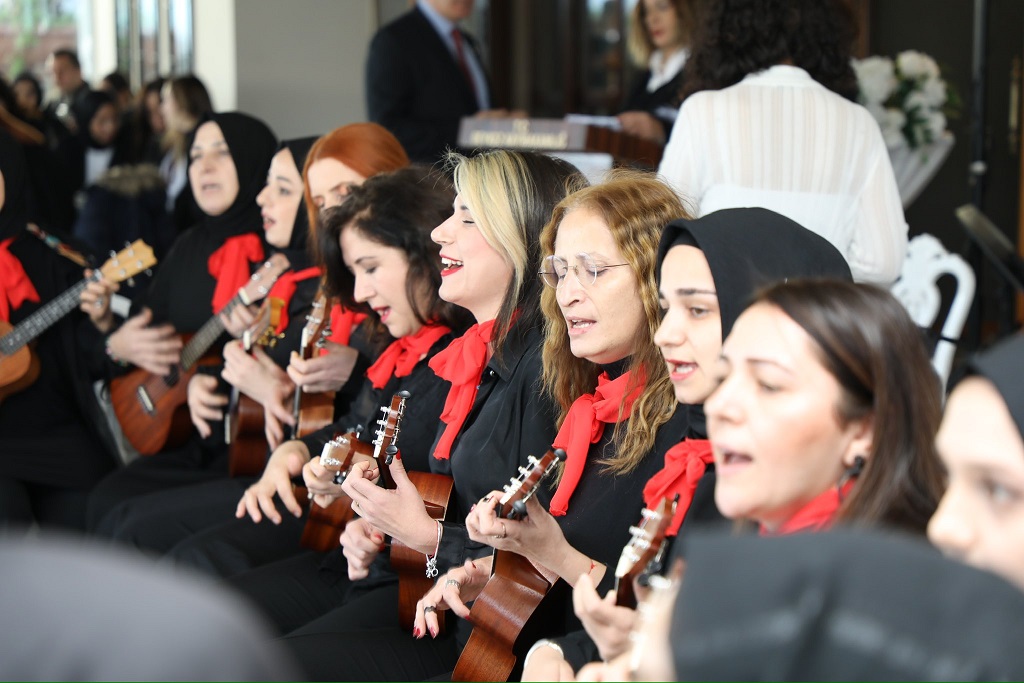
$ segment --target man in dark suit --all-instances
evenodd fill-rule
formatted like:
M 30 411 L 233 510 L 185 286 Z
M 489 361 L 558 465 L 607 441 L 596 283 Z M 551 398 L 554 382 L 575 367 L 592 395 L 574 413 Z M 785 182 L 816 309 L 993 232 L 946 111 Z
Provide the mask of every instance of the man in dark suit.
M 366 65 L 366 88 L 369 119 L 387 128 L 398 138 L 413 161 L 432 163 L 442 157 L 446 149 L 455 147 L 460 118 L 488 111 L 491 106 L 490 84 L 474 40 L 458 28 L 458 23 L 472 12 L 474 0 L 417 0 L 416 7 L 378 30 L 371 42 Z

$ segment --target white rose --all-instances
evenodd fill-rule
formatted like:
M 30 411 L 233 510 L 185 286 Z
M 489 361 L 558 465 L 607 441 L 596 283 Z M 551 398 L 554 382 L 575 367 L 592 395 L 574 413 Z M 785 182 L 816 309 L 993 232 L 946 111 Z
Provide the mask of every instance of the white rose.
M 908 95 L 904 101 L 903 106 L 904 111 L 910 112 L 916 109 L 920 112 L 921 116 L 925 116 L 932 108 L 928 98 L 921 90 L 914 90 Z
M 926 124 L 931 135 L 930 140 L 935 140 L 942 136 L 942 135 L 946 129 L 947 121 L 945 115 L 940 111 L 935 111 L 928 114 Z
M 896 66 L 902 76 L 908 78 L 935 78 L 939 76 L 939 70 L 935 61 L 929 56 L 921 52 L 913 50 L 908 50 L 898 54 L 896 60 Z
M 894 65 L 888 57 L 873 56 L 862 60 L 853 60 L 853 67 L 856 74 L 861 94 L 866 104 L 883 102 L 889 98 L 897 84 L 894 71 Z
M 884 110 L 884 117 L 881 123 L 881 128 L 884 140 L 887 147 L 894 147 L 905 144 L 902 130 L 906 123 L 906 116 L 901 110 L 894 108 L 888 108 Z
M 947 89 L 945 81 L 939 78 L 928 78 L 920 89 L 930 108 L 939 108 L 947 102 Z

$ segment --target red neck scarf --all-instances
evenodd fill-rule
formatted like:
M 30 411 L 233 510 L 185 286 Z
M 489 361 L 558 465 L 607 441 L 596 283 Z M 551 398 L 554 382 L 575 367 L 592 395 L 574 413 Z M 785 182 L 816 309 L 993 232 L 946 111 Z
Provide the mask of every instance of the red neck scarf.
M 284 303 L 279 313 L 279 321 L 274 333 L 280 334 L 287 329 L 289 323 L 288 306 L 297 288 L 297 283 L 321 275 L 320 269 L 316 267 L 312 267 L 299 271 L 288 271 L 277 279 L 267 295 L 267 299 L 274 298 L 281 299 Z
M 574 401 L 553 443 L 553 447 L 565 449 L 567 456 L 565 469 L 549 508 L 552 516 L 564 516 L 568 508 L 568 503 L 582 475 L 590 446 L 602 438 L 606 424 L 619 422 L 619 411 L 622 406 L 621 420 L 628 419 L 633 405 L 644 389 L 644 382 L 640 383 L 629 396 L 624 396 L 632 373 L 628 372 L 611 381 L 605 372 L 598 377 L 598 386 L 593 394 L 584 394 Z
M 690 507 L 697 487 L 709 464 L 713 464 L 714 460 L 710 441 L 703 439 L 687 439 L 674 446 L 665 453 L 665 466 L 648 481 L 644 488 L 643 494 L 646 506 L 651 510 L 663 498 L 671 498 L 678 494 L 679 498 L 672 523 L 666 531 L 666 535 L 672 536 L 676 535 Z
M 213 313 L 219 313 L 248 281 L 251 275 L 250 264 L 264 260 L 264 251 L 260 238 L 253 232 L 229 238 L 215 251 L 211 255 L 208 260 L 208 271 L 216 280 L 216 285 L 212 300 Z
M 450 332 L 450 328 L 435 323 L 434 325 L 424 325 L 416 332 L 398 339 L 386 348 L 376 361 L 365 373 L 375 389 L 383 388 L 391 377 L 404 377 L 409 375 L 417 364 L 424 358 L 434 344 L 446 334 Z
M 37 292 L 19 260 L 9 250 L 9 246 L 16 238 L 12 237 L 0 242 L 0 291 L 0 319 L 6 322 L 10 320 L 11 311 L 16 310 L 26 301 L 37 303 L 41 300 Z
M 366 319 L 366 314 L 352 311 L 345 308 L 339 304 L 335 304 L 331 310 L 330 328 L 331 333 L 326 340 L 345 346 L 349 344 L 352 331 L 356 327 Z M 328 352 L 326 349 L 321 349 L 321 355 Z
M 842 487 L 841 492 L 838 486 L 831 487 L 811 501 L 785 522 L 774 533 L 760 526 L 760 536 L 777 536 L 803 532 L 817 532 L 826 530 L 833 524 L 837 512 L 842 503 L 848 496 L 856 482 L 856 478 L 850 478 Z
M 454 438 L 459 434 L 476 398 L 480 379 L 487 362 L 487 346 L 492 338 L 495 320 L 473 325 L 460 337 L 456 339 L 445 349 L 434 356 L 429 363 L 430 367 L 441 378 L 452 383 L 440 418 L 447 425 L 433 453 L 436 459 L 449 459 Z

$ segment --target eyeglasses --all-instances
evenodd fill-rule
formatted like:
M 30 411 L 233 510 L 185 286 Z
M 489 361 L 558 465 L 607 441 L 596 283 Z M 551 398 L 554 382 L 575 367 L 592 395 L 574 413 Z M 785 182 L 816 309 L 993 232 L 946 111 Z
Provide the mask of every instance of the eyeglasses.
M 571 266 L 576 278 L 580 285 L 586 287 L 594 284 L 599 274 L 609 268 L 625 266 L 629 263 L 598 265 L 588 253 L 580 253 L 575 256 L 576 263 Z M 544 258 L 544 269 L 539 273 L 545 285 L 557 289 L 561 286 L 570 268 L 566 260 L 557 256 L 551 255 Z

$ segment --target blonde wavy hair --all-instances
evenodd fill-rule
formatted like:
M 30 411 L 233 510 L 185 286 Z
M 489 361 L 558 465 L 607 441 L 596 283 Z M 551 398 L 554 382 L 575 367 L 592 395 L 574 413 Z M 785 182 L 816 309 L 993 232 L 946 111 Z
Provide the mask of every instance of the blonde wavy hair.
M 638 385 L 640 377 L 647 377 L 646 386 L 633 407 L 630 420 L 616 424 L 612 438 L 615 454 L 598 462 L 617 475 L 632 471 L 653 447 L 657 429 L 671 417 L 676 407 L 676 400 L 666 365 L 653 339 L 661 320 L 656 272 L 657 248 L 664 226 L 674 219 L 690 217 L 678 195 L 654 175 L 635 171 L 616 171 L 605 182 L 573 193 L 560 202 L 541 235 L 541 248 L 544 255 L 552 254 L 560 223 L 571 211 L 586 209 L 601 217 L 635 277 L 647 324 L 636 330 L 627 368 L 633 379 L 625 394 L 629 394 Z M 561 407 L 558 425 L 562 424 L 575 398 L 595 390 L 601 369 L 598 364 L 572 355 L 564 317 L 557 303 L 554 289 L 545 287 L 541 297 L 541 306 L 545 319 L 545 340 L 543 350 L 543 388 Z
M 513 321 L 528 328 L 541 324 L 538 306 L 541 284 L 533 266 L 540 260 L 539 237 L 555 206 L 569 194 L 588 185 L 585 177 L 571 164 L 543 154 L 506 150 L 492 150 L 470 157 L 449 153 L 446 164 L 452 169 L 455 189 L 463 203 L 467 207 L 486 242 L 512 266 L 513 276 L 507 287 L 498 314 L 493 337 L 495 352 L 498 356 Z

